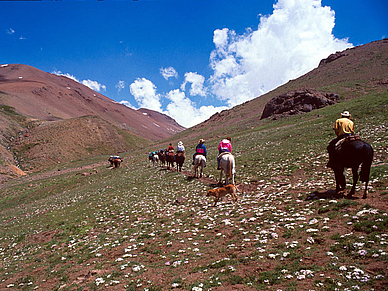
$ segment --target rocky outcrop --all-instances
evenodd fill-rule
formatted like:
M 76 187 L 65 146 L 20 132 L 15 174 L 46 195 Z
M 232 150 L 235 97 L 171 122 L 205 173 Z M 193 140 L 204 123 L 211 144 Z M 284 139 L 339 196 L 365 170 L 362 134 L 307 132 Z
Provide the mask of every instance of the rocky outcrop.
M 272 116 L 276 119 L 281 116 L 290 115 L 294 115 L 312 111 L 312 110 L 324 107 L 336 103 L 339 99 L 339 95 L 334 93 L 326 93 L 310 89 L 305 89 L 303 90 L 291 91 L 285 94 L 279 95 L 271 99 L 266 105 L 263 111 L 261 118 L 262 119 Z
M 342 57 L 347 56 L 348 56 L 348 54 L 344 52 L 336 52 L 336 53 L 329 55 L 326 59 L 322 59 L 320 62 L 319 66 L 321 66 L 328 63 L 332 62 Z

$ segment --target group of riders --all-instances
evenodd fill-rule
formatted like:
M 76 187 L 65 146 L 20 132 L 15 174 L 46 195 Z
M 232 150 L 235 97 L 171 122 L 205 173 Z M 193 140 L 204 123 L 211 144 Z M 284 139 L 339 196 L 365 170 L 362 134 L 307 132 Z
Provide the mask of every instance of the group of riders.
M 220 156 L 225 153 L 232 153 L 232 148 L 231 139 L 232 138 L 228 137 L 226 138 L 221 140 L 218 147 L 219 154 L 217 158 L 217 170 L 220 170 Z M 205 157 L 206 160 L 207 156 L 207 149 L 205 145 L 205 140 L 201 138 L 196 146 L 195 151 L 193 155 L 193 160 L 192 164 L 194 165 L 194 160 L 197 155 L 201 155 Z M 170 153 L 174 153 L 175 151 L 174 147 L 171 142 L 167 149 L 162 149 L 159 151 L 154 151 L 149 154 L 149 159 L 152 160 L 152 157 L 160 152 Z M 179 141 L 177 145 L 175 156 L 175 158 L 178 153 L 183 153 L 184 157 L 185 155 L 185 148 L 182 141 Z
M 336 167 L 335 160 L 336 162 L 336 157 L 339 153 L 341 146 L 344 142 L 359 139 L 360 136 L 354 135 L 354 124 L 351 118 L 351 114 L 347 111 L 343 111 L 340 118 L 336 120 L 334 124 L 333 129 L 337 137 L 332 140 L 329 144 L 327 148 L 329 155 L 329 162 L 327 163 L 327 167 L 332 168 Z M 218 147 L 219 154 L 217 158 L 217 170 L 220 170 L 220 156 L 224 153 L 232 153 L 231 137 L 226 138 L 221 140 Z M 193 160 L 192 164 L 194 165 L 194 160 L 196 155 L 202 155 L 207 159 L 207 150 L 204 139 L 200 139 L 196 147 L 195 152 L 193 155 Z M 175 157 L 179 153 L 183 153 L 185 156 L 185 148 L 182 141 L 179 141 L 177 145 Z M 159 150 L 168 153 L 174 153 L 175 150 L 172 144 L 170 143 L 167 149 Z M 158 151 L 154 151 L 150 153 L 150 160 L 153 155 L 158 154 Z

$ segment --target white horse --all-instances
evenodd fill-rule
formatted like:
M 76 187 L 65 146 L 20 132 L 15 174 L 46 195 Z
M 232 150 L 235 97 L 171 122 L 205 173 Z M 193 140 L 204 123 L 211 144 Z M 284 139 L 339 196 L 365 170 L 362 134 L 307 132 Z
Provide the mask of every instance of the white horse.
M 154 154 L 152 158 L 153 167 L 154 165 L 155 167 L 155 162 L 157 166 L 159 161 L 159 156 L 156 154 Z
M 224 171 L 226 176 L 225 182 L 225 186 L 229 184 L 229 178 L 233 179 L 232 180 L 232 184 L 234 185 L 235 183 L 234 178 L 236 173 L 235 168 L 235 161 L 234 156 L 230 153 L 222 153 L 220 157 L 220 168 L 221 166 L 220 174 L 219 183 L 222 184 L 222 175 Z
M 201 178 L 203 174 L 203 169 L 206 165 L 206 159 L 204 155 L 199 154 L 195 156 L 194 162 L 194 166 L 193 170 L 195 174 L 194 173 L 194 177 L 198 177 L 198 173 Z

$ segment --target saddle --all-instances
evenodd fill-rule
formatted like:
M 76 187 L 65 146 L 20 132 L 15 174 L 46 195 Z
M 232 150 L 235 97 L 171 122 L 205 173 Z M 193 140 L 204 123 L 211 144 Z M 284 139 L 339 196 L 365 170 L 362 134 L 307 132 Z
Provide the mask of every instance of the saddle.
M 229 155 L 227 154 L 233 155 L 229 152 L 223 152 L 219 154 L 217 158 L 218 160 L 221 159 L 222 156 L 225 155 Z
M 358 140 L 362 140 L 361 139 L 359 135 L 349 135 L 345 137 L 336 142 L 335 147 L 336 152 L 340 152 L 342 148 L 342 146 L 346 143 Z
M 179 151 L 174 155 L 177 156 L 183 156 L 184 159 L 185 157 L 185 156 L 184 152 L 180 151 Z

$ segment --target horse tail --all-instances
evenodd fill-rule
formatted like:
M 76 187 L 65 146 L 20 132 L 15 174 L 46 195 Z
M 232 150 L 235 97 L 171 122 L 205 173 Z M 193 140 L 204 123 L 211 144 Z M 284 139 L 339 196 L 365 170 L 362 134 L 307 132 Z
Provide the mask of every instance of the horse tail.
M 360 177 L 360 181 L 365 182 L 369 182 L 370 170 L 373 158 L 373 151 L 372 147 L 368 144 L 367 143 L 364 147 L 365 151 L 365 158 L 361 166 Z
M 198 167 L 200 163 L 200 161 L 198 161 L 197 155 L 194 160 L 194 164 L 193 171 L 195 171 Z
M 229 177 L 230 177 L 235 174 L 235 166 L 233 154 L 232 156 L 231 154 L 228 160 L 229 162 L 227 164 L 227 172 Z
M 231 163 L 231 174 L 234 175 L 235 175 L 236 171 L 235 170 L 235 161 L 234 156 Z

